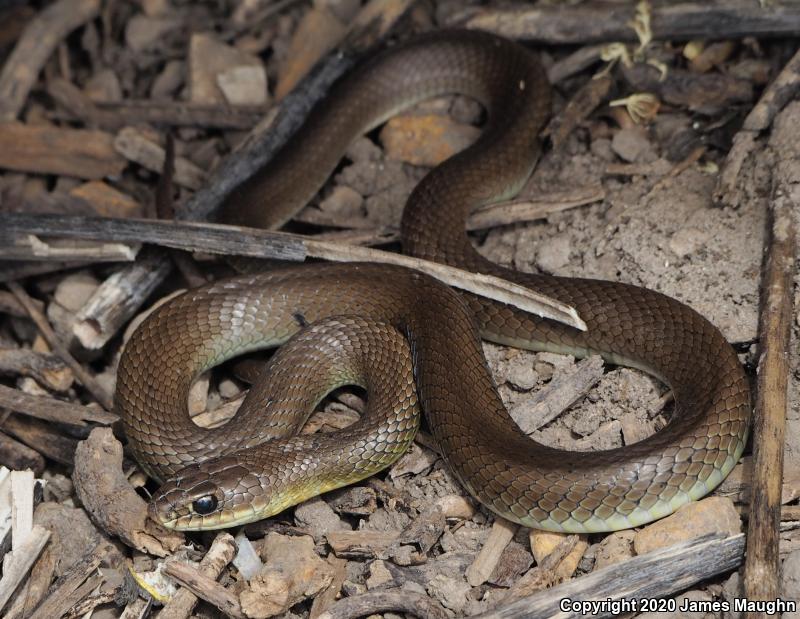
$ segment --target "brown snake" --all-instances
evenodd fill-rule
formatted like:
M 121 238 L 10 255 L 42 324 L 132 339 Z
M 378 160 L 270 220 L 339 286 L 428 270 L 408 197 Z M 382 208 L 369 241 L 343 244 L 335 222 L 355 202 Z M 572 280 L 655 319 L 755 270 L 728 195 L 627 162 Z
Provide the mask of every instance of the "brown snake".
M 504 39 L 478 32 L 448 31 L 422 37 L 378 55 L 340 83 L 272 162 L 236 191 L 226 203 L 225 220 L 246 225 L 278 228 L 315 195 L 337 164 L 352 139 L 410 104 L 438 94 L 458 92 L 475 98 L 487 108 L 488 120 L 479 141 L 431 171 L 411 193 L 402 221 L 403 248 L 409 254 L 512 280 L 575 307 L 589 328 L 584 332 L 470 295 L 460 295 L 429 277 L 397 267 L 367 264 L 309 264 L 222 281 L 186 293 L 156 310 L 138 329 L 124 351 L 119 370 L 117 401 L 134 454 L 152 475 L 167 481 L 153 500 L 150 515 L 171 527 L 186 529 L 219 528 L 266 517 L 318 493 L 361 479 L 384 467 L 406 448 L 418 424 L 417 398 L 445 458 L 465 488 L 493 512 L 528 526 L 560 531 L 589 532 L 627 528 L 659 518 L 712 490 L 733 467 L 745 445 L 751 409 L 748 383 L 736 355 L 716 328 L 692 309 L 662 294 L 622 283 L 519 273 L 493 264 L 476 253 L 463 229 L 466 216 L 476 207 L 514 195 L 527 179 L 539 155 L 538 135 L 550 110 L 549 86 L 541 66 L 527 49 Z M 581 355 L 601 353 L 607 361 L 641 368 L 669 383 L 677 401 L 671 422 L 660 432 L 626 448 L 578 453 L 542 446 L 522 433 L 505 410 L 483 356 L 479 335 L 496 343 Z M 270 385 L 253 389 L 235 418 L 217 430 L 199 429 L 186 415 L 187 390 L 198 373 L 237 354 L 286 342 L 306 324 L 312 324 L 272 358 Z M 291 436 L 301 424 L 289 410 L 298 407 L 306 414 L 332 387 L 355 383 L 368 388 L 370 406 L 360 422 L 338 434 Z M 410 342 L 411 356 L 407 354 L 399 331 Z M 337 370 L 340 353 L 350 360 Z

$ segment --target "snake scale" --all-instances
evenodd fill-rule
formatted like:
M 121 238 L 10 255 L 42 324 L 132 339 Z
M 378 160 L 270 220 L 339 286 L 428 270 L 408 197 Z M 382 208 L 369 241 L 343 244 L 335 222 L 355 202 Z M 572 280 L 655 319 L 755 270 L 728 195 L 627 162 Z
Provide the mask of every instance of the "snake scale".
M 750 401 L 748 382 L 735 353 L 717 329 L 692 309 L 660 293 L 622 283 L 521 273 L 491 263 L 475 252 L 464 230 L 465 217 L 476 207 L 515 195 L 529 176 L 540 154 L 538 135 L 550 111 L 550 89 L 543 69 L 529 49 L 496 36 L 474 31 L 446 31 L 422 36 L 374 56 L 336 86 L 274 160 L 232 194 L 222 211 L 225 222 L 278 228 L 313 197 L 337 165 L 351 141 L 414 102 L 445 93 L 467 94 L 485 105 L 488 120 L 478 141 L 429 172 L 412 192 L 403 215 L 401 233 L 405 253 L 512 280 L 575 307 L 589 328 L 584 332 L 481 298 L 456 292 L 425 275 L 394 266 L 370 264 L 306 264 L 224 280 L 187 292 L 160 307 L 135 331 L 120 360 L 116 401 L 134 454 L 151 475 L 165 482 L 150 504 L 152 518 L 181 530 L 220 528 L 267 517 L 319 493 L 363 478 L 386 466 L 405 450 L 419 423 L 420 407 L 445 459 L 464 487 L 491 511 L 523 525 L 557 531 L 592 532 L 622 529 L 652 521 L 709 492 L 728 474 L 741 454 L 749 431 Z M 599 353 L 609 362 L 641 368 L 671 386 L 676 401 L 673 417 L 663 430 L 633 445 L 604 451 L 576 453 L 539 445 L 524 434 L 511 419 L 498 394 L 482 351 L 480 337 L 501 344 L 580 355 Z M 287 343 L 271 360 L 268 382 L 253 388 L 234 419 L 214 431 L 197 427 L 187 415 L 187 393 L 198 373 L 241 353 Z M 342 384 L 359 384 L 368 390 L 368 408 L 360 421 L 340 433 L 294 436 L 309 412 L 328 391 Z

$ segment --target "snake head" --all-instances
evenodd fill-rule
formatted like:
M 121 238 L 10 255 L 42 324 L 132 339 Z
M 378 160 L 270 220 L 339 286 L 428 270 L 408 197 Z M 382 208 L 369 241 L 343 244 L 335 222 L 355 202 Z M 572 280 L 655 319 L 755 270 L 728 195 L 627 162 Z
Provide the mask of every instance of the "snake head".
M 240 525 L 256 519 L 246 495 L 257 495 L 260 488 L 257 478 L 231 457 L 223 457 L 199 464 L 191 465 L 181 470 L 172 478 L 163 484 L 153 496 L 148 507 L 149 516 L 157 522 L 170 529 L 189 531 L 219 529 Z

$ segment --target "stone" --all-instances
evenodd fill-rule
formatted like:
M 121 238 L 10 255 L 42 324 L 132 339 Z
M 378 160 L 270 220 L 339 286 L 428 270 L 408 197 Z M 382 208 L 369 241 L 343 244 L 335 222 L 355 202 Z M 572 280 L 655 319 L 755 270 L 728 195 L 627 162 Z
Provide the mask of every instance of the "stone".
M 229 102 L 218 81 L 219 75 L 228 74 L 222 80 L 228 87 L 232 88 L 238 74 L 232 70 L 244 68 L 251 71 L 250 76 L 258 74 L 259 84 L 264 87 L 262 102 L 266 100 L 266 76 L 263 65 L 260 59 L 221 42 L 212 33 L 197 33 L 191 36 L 189 54 L 189 87 L 190 99 L 193 103 L 204 104 L 220 104 Z
M 243 105 L 262 106 L 268 102 L 267 77 L 263 65 L 253 66 L 245 66 L 232 67 L 217 74 L 216 79 L 217 85 L 223 93 L 227 102 L 232 105 Z
M 351 527 L 346 524 L 321 497 L 317 496 L 297 506 L 294 513 L 295 520 L 299 526 L 307 527 L 312 530 L 315 535 L 326 535 L 332 531 L 351 530 Z
M 612 139 L 611 144 L 611 148 L 619 157 L 628 162 L 644 162 L 655 158 L 652 146 L 646 134 L 645 130 L 639 127 L 632 127 L 619 130 Z
M 722 533 L 727 536 L 738 534 L 741 530 L 741 518 L 730 498 L 712 496 L 699 501 L 686 504 L 672 515 L 651 524 L 638 531 L 634 539 L 634 548 L 639 555 L 695 538 L 710 533 Z
M 420 166 L 436 166 L 475 141 L 480 134 L 480 130 L 470 125 L 461 124 L 444 115 L 431 114 L 422 116 L 412 115 L 399 115 L 389 120 L 380 132 L 379 137 L 388 157 L 394 159 Z
M 54 291 L 54 300 L 65 309 L 69 312 L 73 314 L 82 308 L 98 287 L 99 283 L 95 277 L 88 271 L 80 271 L 63 277 Z

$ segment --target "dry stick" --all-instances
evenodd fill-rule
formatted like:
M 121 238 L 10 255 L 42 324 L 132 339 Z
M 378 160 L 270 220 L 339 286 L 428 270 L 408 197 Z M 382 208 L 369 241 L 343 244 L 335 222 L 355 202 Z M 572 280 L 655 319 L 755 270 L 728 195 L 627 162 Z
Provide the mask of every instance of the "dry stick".
M 175 562 L 169 562 L 164 564 L 163 572 L 176 580 L 196 596 L 212 604 L 228 616 L 238 619 L 246 619 L 237 596 L 230 592 L 213 578 L 186 564 Z
M 424 595 L 405 591 L 377 591 L 343 599 L 336 603 L 331 608 L 319 615 L 317 619 L 354 619 L 377 613 L 392 612 L 406 613 L 425 619 L 448 619 L 448 614 L 436 601 Z
M 70 116 L 78 118 L 88 126 L 92 126 L 115 132 L 125 126 L 145 124 L 210 128 L 247 130 L 256 125 L 267 110 L 264 106 L 201 105 L 184 102 L 137 100 L 98 103 L 93 101 L 81 90 L 71 83 L 61 78 L 55 78 L 47 83 L 47 92 L 56 102 L 68 111 Z
M 212 251 L 224 254 L 297 261 L 312 258 L 343 262 L 372 262 L 397 265 L 423 272 L 451 286 L 508 304 L 529 312 L 561 322 L 582 330 L 586 328 L 574 309 L 523 287 L 492 276 L 470 273 L 460 269 L 420 259 L 368 248 L 325 242 L 301 235 L 219 224 L 73 216 L 8 214 L 5 219 L 3 231 L 10 235 L 31 233 L 85 239 L 100 239 L 113 238 L 123 241 L 142 241 L 190 251 Z
M 16 119 L 37 79 L 41 69 L 56 48 L 66 37 L 69 33 L 98 15 L 101 2 L 97 0 L 59 0 L 42 11 L 28 24 L 0 73 L 0 121 L 11 121 Z
M 225 568 L 233 559 L 237 551 L 234 539 L 229 533 L 220 533 L 214 540 L 208 551 L 199 564 L 199 572 L 205 576 L 216 580 Z M 183 588 L 176 593 L 164 607 L 159 614 L 160 619 L 186 619 L 191 615 L 198 599 L 189 589 Z
M 32 395 L 0 384 L 0 409 L 4 409 L 49 421 L 77 426 L 86 426 L 86 422 L 95 422 L 110 425 L 118 420 L 117 415 L 78 404 L 48 397 Z
M 494 610 L 474 616 L 470 619 L 518 619 L 536 617 L 558 617 L 562 619 L 585 617 L 587 613 L 562 607 L 563 600 L 568 599 L 577 602 L 596 600 L 625 601 L 630 604 L 643 598 L 657 598 L 670 596 L 712 576 L 732 570 L 740 565 L 744 552 L 744 535 L 740 534 L 726 538 L 719 535 L 712 534 L 629 559 L 571 580 L 552 588 L 501 606 Z M 590 613 L 593 618 L 618 617 L 625 609 L 607 608 Z
M 751 110 L 745 120 L 742 128 L 734 137 L 733 144 L 727 156 L 725 164 L 719 176 L 714 195 L 716 201 L 732 206 L 738 206 L 740 198 L 737 184 L 743 164 L 755 147 L 758 135 L 769 127 L 777 114 L 800 90 L 800 51 L 798 51 L 764 92 L 759 101 Z
M 793 312 L 793 286 L 797 248 L 793 209 L 797 199 L 796 178 L 782 178 L 780 165 L 776 173 L 774 194 L 770 203 L 771 225 L 771 236 L 762 286 L 762 306 L 759 329 L 760 353 L 757 377 L 757 396 L 754 423 L 753 458 L 753 472 L 744 584 L 747 598 L 757 600 L 774 600 L 779 595 L 779 549 L 778 545 L 783 467 L 784 440 L 789 366 L 788 354 Z M 767 616 L 762 613 L 747 613 L 750 619 Z
M 52 349 L 73 371 L 76 378 L 95 398 L 106 410 L 111 410 L 113 406 L 113 398 L 92 375 L 87 372 L 83 367 L 69 352 L 67 348 L 61 341 L 59 337 L 55 334 L 46 318 L 38 309 L 31 298 L 17 282 L 8 282 L 7 286 L 25 308 L 28 314 Z
M 636 13 L 636 3 L 627 3 L 615 6 L 601 3 L 589 3 L 579 6 L 528 7 L 523 4 L 510 8 L 489 8 L 470 11 L 465 23 L 467 27 L 490 31 L 512 38 L 557 45 L 617 41 L 636 41 L 636 35 L 630 24 Z M 711 32 L 715 38 L 768 37 L 795 36 L 800 27 L 800 9 L 795 5 L 764 7 L 746 0 L 729 0 L 725 3 L 687 2 L 665 2 L 651 8 L 653 38 L 664 40 L 682 40 L 708 37 Z M 463 24 L 465 12 L 450 19 L 448 25 Z

